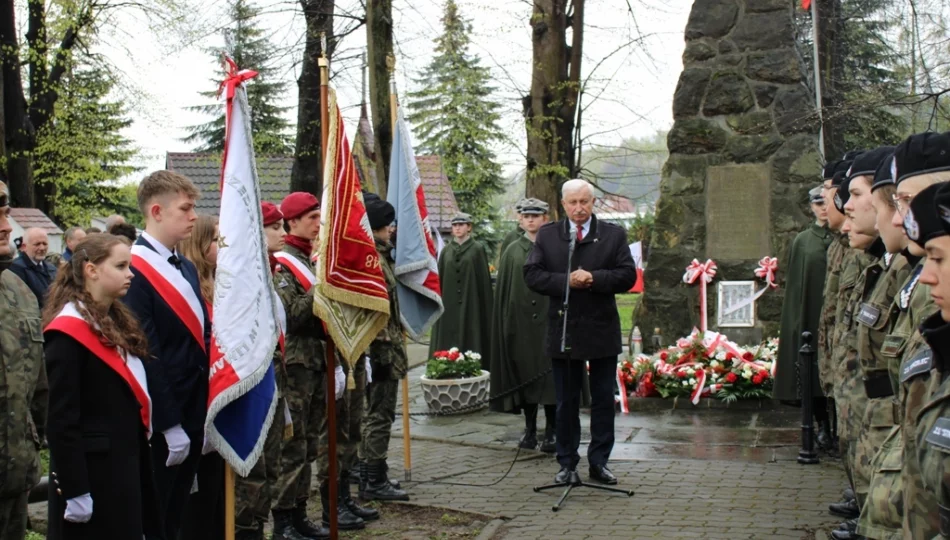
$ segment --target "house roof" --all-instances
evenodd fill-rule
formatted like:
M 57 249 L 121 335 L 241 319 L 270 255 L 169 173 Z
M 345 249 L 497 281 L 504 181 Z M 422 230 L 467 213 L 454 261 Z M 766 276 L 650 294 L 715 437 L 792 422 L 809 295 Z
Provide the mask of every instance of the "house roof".
M 180 173 L 193 181 L 201 192 L 201 197 L 197 203 L 197 211 L 202 214 L 218 215 L 220 203 L 220 156 L 216 154 L 167 152 L 166 157 L 166 169 Z M 441 162 L 438 156 L 416 156 L 431 222 L 441 230 L 451 229 L 451 217 L 459 211 L 457 203 L 446 176 L 441 170 Z M 262 198 L 278 204 L 289 192 L 291 173 L 293 165 L 293 157 L 259 156 L 256 160 Z
M 31 228 L 40 228 L 45 230 L 49 234 L 63 234 L 62 230 L 40 210 L 35 208 L 10 208 L 10 217 L 21 227 L 25 230 Z

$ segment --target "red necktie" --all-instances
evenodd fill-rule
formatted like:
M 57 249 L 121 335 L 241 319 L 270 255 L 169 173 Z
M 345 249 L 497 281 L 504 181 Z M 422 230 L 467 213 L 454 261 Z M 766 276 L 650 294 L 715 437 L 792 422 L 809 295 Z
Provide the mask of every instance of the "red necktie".
M 583 230 L 581 226 L 577 227 L 577 241 L 579 242 L 583 240 Z

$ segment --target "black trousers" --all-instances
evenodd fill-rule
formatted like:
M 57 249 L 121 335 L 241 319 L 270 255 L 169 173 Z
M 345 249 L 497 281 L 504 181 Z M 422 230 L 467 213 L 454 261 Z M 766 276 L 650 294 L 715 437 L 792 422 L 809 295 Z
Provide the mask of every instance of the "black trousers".
M 219 499 L 223 494 L 223 461 L 215 453 L 202 457 L 201 453 L 203 442 L 202 435 L 195 433 L 188 433 L 191 443 L 188 456 L 182 464 L 171 467 L 165 466 L 168 454 L 168 449 L 164 436 L 157 432 L 152 438 L 152 452 L 153 474 L 161 507 L 160 512 L 165 528 L 167 540 L 175 540 L 181 538 L 197 538 L 195 531 L 205 530 L 206 526 L 212 522 L 220 523 L 221 537 L 223 537 L 223 501 Z M 200 497 L 193 497 L 190 493 L 197 476 L 200 487 L 199 491 Z M 217 498 L 212 490 L 202 488 L 219 483 L 221 487 Z M 212 456 L 201 470 L 199 475 L 199 468 L 203 459 Z M 197 502 L 201 508 L 189 508 Z
M 583 382 L 584 361 L 580 360 L 552 359 L 553 371 L 557 401 L 557 435 L 556 439 L 557 459 L 560 465 L 571 469 L 575 469 L 580 459 L 578 451 L 581 438 L 580 420 L 579 416 Z M 591 440 L 588 447 L 587 457 L 590 465 L 606 465 L 614 443 L 614 379 L 616 371 L 616 356 L 588 360 L 590 368 L 589 377 L 591 400 Z

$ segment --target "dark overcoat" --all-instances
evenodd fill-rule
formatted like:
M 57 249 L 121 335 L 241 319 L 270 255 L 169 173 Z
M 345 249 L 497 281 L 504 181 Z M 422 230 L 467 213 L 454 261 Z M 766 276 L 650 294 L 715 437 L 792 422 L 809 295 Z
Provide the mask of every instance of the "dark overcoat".
M 50 389 L 47 437 L 50 450 L 49 515 L 47 539 L 56 540 L 134 540 L 163 538 L 152 474 L 149 444 L 140 413 L 140 406 L 127 382 L 104 362 L 69 335 L 56 331 L 47 331 L 45 350 Z M 93 502 L 92 519 L 87 523 L 70 523 L 63 519 L 67 500 L 90 492 Z
M 625 231 L 617 225 L 599 220 L 592 215 L 588 233 L 576 246 L 571 263 L 571 271 L 582 269 L 592 273 L 593 285 L 586 289 L 571 289 L 567 322 L 567 345 L 571 349 L 564 354 L 560 350 L 562 331 L 562 308 L 569 275 L 567 268 L 570 238 L 570 222 L 566 219 L 545 225 L 540 229 L 523 269 L 526 284 L 531 290 L 551 298 L 548 310 L 546 350 L 551 358 L 567 358 L 585 360 L 616 356 L 622 352 L 622 341 L 615 295 L 629 290 L 637 282 L 636 266 L 627 244 Z
M 41 311 L 44 306 L 46 297 L 50 286 L 55 279 L 57 271 L 57 267 L 45 260 L 38 263 L 33 262 L 26 254 L 25 252 L 21 252 L 11 265 L 10 270 L 24 281 L 35 295 Z

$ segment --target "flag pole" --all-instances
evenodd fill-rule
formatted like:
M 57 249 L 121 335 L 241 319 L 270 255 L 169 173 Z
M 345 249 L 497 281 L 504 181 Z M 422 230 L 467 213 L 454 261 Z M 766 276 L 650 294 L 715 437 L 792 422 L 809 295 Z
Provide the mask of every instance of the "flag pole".
M 402 379 L 401 383 L 402 391 L 402 419 L 404 454 L 404 479 L 411 482 L 411 446 L 409 406 L 409 389 L 408 372 Z M 394 142 L 397 136 L 397 113 L 398 101 L 395 78 L 395 59 L 392 55 L 387 58 L 387 65 L 389 69 L 390 81 L 390 99 L 391 115 L 392 137 Z M 406 355 L 408 360 L 408 341 L 404 341 L 406 349 Z M 393 157 L 391 156 L 390 162 L 392 163 Z
M 823 159 L 825 159 L 825 144 L 824 137 L 822 88 L 821 77 L 821 71 L 819 63 L 819 23 L 818 0 L 812 0 L 810 8 L 813 21 L 813 59 L 816 100 L 816 107 L 819 118 L 819 152 Z
M 225 540 L 235 540 L 235 481 L 234 472 L 229 464 L 225 462 L 225 517 Z
M 326 340 L 326 384 L 328 444 L 328 480 L 329 486 L 328 497 L 330 536 L 331 540 L 336 540 L 338 536 L 337 504 L 338 498 L 337 455 L 337 438 L 335 398 L 335 347 L 332 339 L 328 334 Z M 329 121 L 328 100 L 328 73 L 327 42 L 325 32 L 321 37 L 321 55 L 318 60 L 320 71 L 320 104 L 321 126 L 321 150 L 322 158 L 321 162 L 325 168 L 328 146 L 328 125 Z M 334 180 L 323 178 L 324 182 Z

